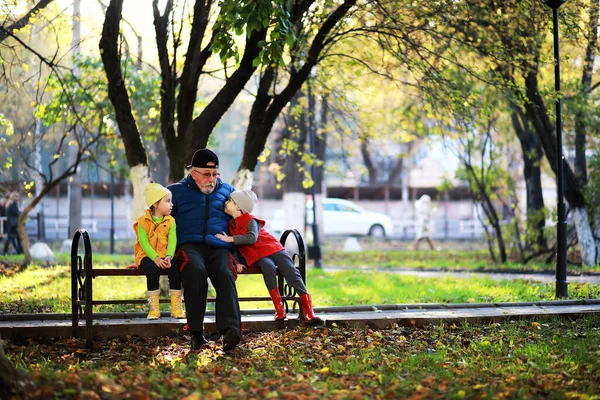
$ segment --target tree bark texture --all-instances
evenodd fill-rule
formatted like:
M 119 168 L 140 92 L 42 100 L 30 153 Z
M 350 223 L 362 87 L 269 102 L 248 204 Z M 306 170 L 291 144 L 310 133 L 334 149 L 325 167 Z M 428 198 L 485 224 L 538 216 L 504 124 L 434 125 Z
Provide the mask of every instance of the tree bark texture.
M 572 209 L 573 220 L 576 228 L 581 254 L 582 264 L 586 266 L 595 266 L 597 257 L 596 251 L 597 251 L 595 242 L 590 225 L 587 207 L 578 207 Z
M 368 137 L 363 137 L 360 141 L 360 148 L 364 163 L 369 175 L 369 183 L 374 185 L 377 181 L 377 169 L 372 161 L 370 151 L 370 143 Z
M 256 96 L 250 112 L 249 121 L 244 142 L 244 148 L 239 170 L 245 169 L 253 171 L 257 164 L 258 158 L 264 149 L 266 143 L 266 139 L 271 128 L 267 132 L 267 136 L 264 135 L 265 127 L 266 123 L 264 119 L 266 110 L 267 110 L 272 99 L 269 91 L 274 79 L 276 71 L 274 67 L 268 67 L 264 72 L 260 78 Z
M 329 15 L 319 30 L 306 54 L 304 64 L 297 70 L 292 70 L 287 84 L 281 92 L 277 94 L 270 95 L 268 90 L 275 75 L 275 71 L 266 71 L 261 78 L 257 97 L 253 106 L 247 130 L 243 155 L 240 167 L 253 171 L 256 167 L 259 155 L 263 151 L 269 134 L 277 118 L 310 76 L 311 71 L 318 62 L 319 56 L 328 44 L 327 40 L 328 36 L 342 19 L 351 9 L 356 4 L 356 0 L 347 0 Z
M 177 129 L 180 136 L 184 137 L 192 122 L 194 107 L 196 102 L 199 79 L 203 69 L 208 59 L 211 54 L 210 47 L 212 43 L 212 38 L 203 51 L 201 46 L 206 34 L 212 0 L 197 0 L 195 4 L 190 36 L 185 61 L 179 82 L 179 96 L 177 100 L 177 105 L 178 125 Z
M 526 94 L 529 101 L 525 105 L 527 119 L 538 135 L 546 157 L 556 175 L 557 173 L 557 161 L 556 134 L 554 126 L 551 124 L 546 107 L 541 96 L 538 91 L 537 76 L 537 71 L 531 71 L 525 75 Z M 587 210 L 587 205 L 583 193 L 583 187 L 568 163 L 564 161 L 564 195 L 570 207 L 574 210 Z M 580 216 L 574 219 L 578 236 L 581 254 L 584 265 L 595 265 L 596 259 L 592 260 L 591 254 L 596 252 L 597 243 L 588 239 L 591 237 L 591 229 L 588 217 L 584 218 Z
M 545 209 L 543 195 L 541 179 L 541 170 L 540 163 L 543 156 L 543 152 L 538 138 L 526 123 L 522 123 L 524 117 L 520 108 L 513 105 L 512 123 L 520 143 L 523 155 L 524 167 L 523 173 L 524 173 L 526 189 L 526 199 L 527 221 L 528 230 L 537 234 L 535 244 L 543 248 L 547 246 L 546 240 L 544 236 L 545 223 L 544 210 Z
M 315 176 L 316 194 L 322 194 L 324 183 L 324 166 L 326 162 L 326 148 L 327 132 L 325 128 L 328 122 L 329 112 L 328 96 L 324 95 L 321 99 L 321 116 L 319 124 L 323 129 L 320 129 L 315 136 L 314 141 L 315 146 L 314 151 L 317 158 L 323 162 L 322 165 L 315 167 Z M 322 227 L 322 223 L 320 223 L 318 227 Z
M 470 164 L 465 164 L 471 178 L 475 183 L 478 189 L 477 195 L 477 199 L 481 205 L 488 221 L 492 226 L 500 255 L 500 260 L 502 263 L 506 263 L 508 259 L 505 242 L 503 238 L 502 227 L 500 223 L 500 219 L 493 203 L 490 197 L 486 192 L 485 185 L 477 177 Z
M 197 1 L 194 6 L 194 12 L 189 43 L 181 76 L 177 77 L 176 70 L 177 58 L 175 53 L 172 62 L 169 57 L 168 44 L 169 19 L 173 8 L 172 0 L 168 2 L 163 15 L 159 12 L 156 0 L 154 0 L 154 17 L 162 79 L 161 86 L 162 105 L 161 114 L 161 130 L 170 160 L 170 168 L 169 181 L 176 181 L 183 177 L 185 169 L 195 150 L 205 147 L 214 128 L 232 104 L 256 70 L 253 61 L 259 54 L 262 49 L 258 44 L 266 38 L 266 28 L 254 31 L 248 36 L 245 44 L 244 53 L 238 67 L 231 76 L 227 77 L 225 84 L 196 118 L 193 117 L 200 77 L 211 52 L 212 37 L 202 50 L 201 45 L 207 34 L 207 28 L 212 1 Z M 179 93 L 176 99 L 177 89 Z
M 574 165 L 575 173 L 581 185 L 587 184 L 586 148 L 586 133 L 587 129 L 586 116 L 588 108 L 589 95 L 591 87 L 594 69 L 595 55 L 598 43 L 598 22 L 600 3 L 598 0 L 590 1 L 589 11 L 590 19 L 588 30 L 586 53 L 583 69 L 580 90 L 580 103 L 575 114 L 575 160 Z
M 285 180 L 283 186 L 285 192 L 293 192 L 304 193 L 304 188 L 302 182 L 304 178 L 303 171 L 299 168 L 303 166 L 301 153 L 305 150 L 305 146 L 307 138 L 307 129 L 306 112 L 303 112 L 299 115 L 294 115 L 291 111 L 288 114 L 285 133 L 285 138 L 298 144 L 298 151 L 293 151 L 287 155 L 284 165 Z M 298 105 L 304 93 L 300 90 L 293 99 L 290 105 L 290 110 L 294 110 Z
M 214 128 L 245 86 L 256 70 L 257 66 L 253 66 L 253 61 L 259 54 L 261 50 L 259 43 L 266 39 L 266 30 L 262 29 L 259 31 L 255 31 L 247 38 L 244 53 L 238 68 L 227 80 L 225 84 L 197 118 L 193 120 L 189 143 L 186 144 L 186 153 L 189 159 L 196 149 L 205 147 Z
M 557 154 L 555 126 L 551 123 L 545 103 L 538 90 L 538 81 L 537 70 L 525 73 L 526 96 L 529 101 L 525 103 L 525 116 L 535 131 L 539 138 L 546 157 L 555 174 L 557 174 Z M 579 184 L 569 164 L 564 161 L 564 173 L 565 197 L 571 207 L 585 207 L 585 200 L 582 192 L 582 188 Z
M 169 21 L 173 6 L 173 1 L 169 0 L 165 6 L 165 11 L 161 16 L 158 6 L 158 0 L 153 0 L 153 11 L 156 40 L 159 61 L 161 81 L 161 89 L 160 132 L 165 144 L 165 147 L 169 160 L 176 159 L 178 144 L 177 136 L 175 130 L 175 114 L 176 102 L 175 97 L 177 76 L 176 76 L 175 65 L 171 64 L 169 57 L 168 43 Z M 183 171 L 182 169 L 176 178 L 170 172 L 169 177 L 169 181 L 174 182 L 181 178 Z
M 0 340 L 0 398 L 5 399 L 9 399 L 18 394 L 26 392 L 29 388 L 33 386 L 33 382 L 29 376 L 16 369 L 12 362 L 7 358 L 3 348 L 3 344 Z
M 146 153 L 132 112 L 131 105 L 121 70 L 120 58 L 118 48 L 119 27 L 122 16 L 122 10 L 123 0 L 111 0 L 106 12 L 100 43 L 100 52 L 108 82 L 108 92 L 109 98 L 115 110 L 116 118 L 124 145 L 127 160 L 130 167 L 148 164 Z

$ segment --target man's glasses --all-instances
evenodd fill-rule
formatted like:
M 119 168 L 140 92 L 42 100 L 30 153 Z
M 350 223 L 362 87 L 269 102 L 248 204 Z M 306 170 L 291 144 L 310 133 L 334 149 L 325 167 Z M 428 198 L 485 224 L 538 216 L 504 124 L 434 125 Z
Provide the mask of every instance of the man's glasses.
M 215 173 L 206 172 L 202 172 L 195 170 L 191 170 L 194 172 L 204 177 L 205 178 L 210 179 L 211 177 L 216 179 L 220 177 L 220 173 L 215 172 Z

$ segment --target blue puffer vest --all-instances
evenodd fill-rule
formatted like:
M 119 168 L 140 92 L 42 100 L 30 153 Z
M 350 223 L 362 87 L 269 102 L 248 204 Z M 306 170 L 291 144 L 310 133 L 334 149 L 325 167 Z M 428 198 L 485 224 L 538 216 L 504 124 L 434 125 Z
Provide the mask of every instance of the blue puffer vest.
M 207 195 L 201 192 L 190 175 L 176 183 L 167 187 L 172 192 L 173 208 L 171 215 L 175 218 L 178 247 L 184 243 L 206 244 L 213 247 L 233 248 L 232 244 L 219 240 L 214 234 L 229 231 L 228 223 L 231 217 L 224 213 L 224 203 L 235 189 L 231 186 L 218 179 L 214 190 L 211 194 Z

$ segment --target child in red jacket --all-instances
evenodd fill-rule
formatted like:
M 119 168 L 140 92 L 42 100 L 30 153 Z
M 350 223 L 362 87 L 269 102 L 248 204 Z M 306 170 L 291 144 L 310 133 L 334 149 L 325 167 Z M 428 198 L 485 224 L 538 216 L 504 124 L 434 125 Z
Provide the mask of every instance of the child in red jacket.
M 231 193 L 230 197 L 225 204 L 225 213 L 233 217 L 229 224 L 230 236 L 224 232 L 216 235 L 218 239 L 235 244 L 250 268 L 255 265 L 261 268 L 262 274 L 276 311 L 275 320 L 283 320 L 286 316 L 281 298 L 277 288 L 276 273 L 277 267 L 289 285 L 300 295 L 303 321 L 309 325 L 318 325 L 323 321 L 314 314 L 311 298 L 302 279 L 291 258 L 279 241 L 264 229 L 265 221 L 256 218 L 251 213 L 257 201 L 257 195 L 252 190 L 239 190 Z

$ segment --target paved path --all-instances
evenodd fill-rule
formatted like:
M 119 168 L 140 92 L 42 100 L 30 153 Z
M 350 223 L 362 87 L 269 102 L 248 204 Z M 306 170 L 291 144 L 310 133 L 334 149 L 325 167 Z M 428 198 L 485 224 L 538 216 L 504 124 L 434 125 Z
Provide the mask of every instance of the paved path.
M 368 327 L 379 329 L 385 329 L 395 324 L 402 325 L 421 325 L 440 322 L 489 321 L 500 321 L 504 319 L 556 316 L 571 316 L 592 313 L 600 313 L 600 299 L 593 300 L 572 300 L 529 303 L 433 304 L 406 304 L 317 308 L 316 311 L 329 327 L 335 325 L 339 326 Z M 11 316 L 5 314 L 0 321 L 0 337 L 10 340 L 37 339 L 49 339 L 76 336 L 85 338 L 85 326 L 82 320 L 73 331 L 70 314 L 20 315 Z M 150 336 L 160 336 L 172 334 L 183 334 L 183 322 L 166 316 L 157 321 L 148 321 L 143 313 L 126 313 L 98 314 L 93 323 L 93 334 L 95 338 L 108 338 L 123 337 L 127 335 Z M 277 322 L 273 320 L 271 309 L 243 311 L 242 319 L 246 331 L 264 331 L 298 327 L 297 314 L 290 313 L 287 320 Z M 214 333 L 215 327 L 214 312 L 208 312 L 205 323 L 205 331 Z
M 369 267 L 347 267 L 327 266 L 322 269 L 327 272 L 334 272 L 348 270 L 359 270 L 385 272 L 404 275 L 410 275 L 424 277 L 448 277 L 448 276 L 467 279 L 472 277 L 481 278 L 487 278 L 497 280 L 503 280 L 520 279 L 537 282 L 555 282 L 556 278 L 554 273 L 504 273 L 482 272 L 443 271 L 428 271 L 407 269 L 391 268 Z M 567 275 L 567 282 L 589 283 L 594 284 L 600 284 L 600 274 L 594 274 L 592 275 Z

